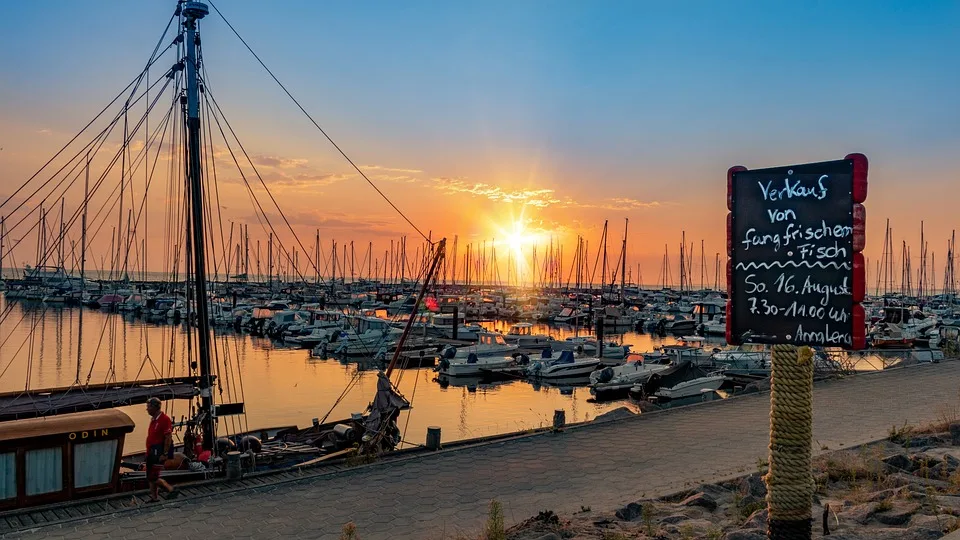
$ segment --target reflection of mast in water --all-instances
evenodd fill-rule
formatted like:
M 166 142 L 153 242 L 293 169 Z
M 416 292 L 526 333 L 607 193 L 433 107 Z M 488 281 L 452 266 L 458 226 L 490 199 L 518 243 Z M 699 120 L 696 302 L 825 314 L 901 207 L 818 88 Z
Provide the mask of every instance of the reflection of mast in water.
M 115 324 L 108 323 L 107 326 L 109 330 L 108 341 L 108 368 L 106 376 L 104 380 L 106 382 L 111 381 L 115 379 L 115 355 L 116 333 L 116 329 Z
M 114 315 L 120 319 L 121 335 L 121 346 L 122 366 L 123 372 L 122 378 L 126 380 L 127 372 L 127 356 L 128 358 L 127 349 L 128 344 L 127 341 L 127 331 L 128 325 L 121 314 Z
M 44 384 L 43 375 L 44 372 L 43 365 L 45 342 L 45 329 L 46 317 L 43 317 L 45 310 L 41 310 L 38 315 L 35 310 L 35 316 L 40 316 L 39 325 L 40 333 L 39 351 L 37 357 L 37 363 L 38 367 L 37 372 L 40 378 L 39 380 L 41 385 Z
M 469 429 L 467 426 L 467 399 L 469 395 L 468 389 L 465 385 L 462 389 L 461 402 L 458 427 L 460 436 L 465 436 L 469 434 Z
M 69 310 L 68 325 L 67 355 L 67 356 L 72 357 L 73 355 L 73 348 L 72 350 L 74 340 L 73 333 L 73 329 L 74 309 Z
M 573 388 L 573 389 L 570 395 L 571 399 L 571 413 L 572 411 L 571 419 L 574 423 L 579 421 L 579 400 L 576 399 L 577 388 Z
M 60 377 L 62 364 L 63 342 L 63 309 L 58 309 L 54 311 L 56 320 L 55 331 L 55 356 L 56 384 L 60 383 Z

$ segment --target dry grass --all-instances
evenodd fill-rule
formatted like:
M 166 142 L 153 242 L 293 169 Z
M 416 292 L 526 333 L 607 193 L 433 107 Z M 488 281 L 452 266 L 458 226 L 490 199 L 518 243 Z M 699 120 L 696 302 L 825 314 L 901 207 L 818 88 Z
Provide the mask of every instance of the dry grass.
M 344 524 L 342 528 L 339 540 L 361 540 L 357 534 L 357 527 L 353 522 L 349 522 Z
M 816 457 L 813 461 L 814 471 L 824 473 L 830 482 L 847 481 L 853 484 L 862 480 L 877 480 L 886 477 L 885 468 L 876 456 L 864 451 L 859 452 L 847 451 L 842 451 Z
M 938 407 L 937 419 L 934 421 L 916 428 L 914 432 L 920 434 L 932 434 L 948 432 L 951 425 L 960 422 L 960 403 L 943 404 Z
M 488 516 L 483 535 L 483 540 L 506 540 L 506 534 L 504 526 L 504 516 L 502 503 L 495 499 L 490 502 L 488 512 Z

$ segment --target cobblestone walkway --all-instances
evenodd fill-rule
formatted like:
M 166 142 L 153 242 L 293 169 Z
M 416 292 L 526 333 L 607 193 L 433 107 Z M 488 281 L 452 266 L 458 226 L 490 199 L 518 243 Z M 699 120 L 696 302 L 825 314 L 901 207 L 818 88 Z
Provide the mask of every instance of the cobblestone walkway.
M 343 524 L 353 520 L 362 539 L 447 539 L 461 532 L 473 536 L 480 530 L 489 501 L 495 497 L 503 503 L 508 525 L 547 509 L 570 514 L 582 506 L 609 510 L 639 498 L 663 495 L 688 486 L 756 470 L 758 458 L 767 457 L 769 395 L 762 394 L 569 430 L 565 433 L 537 435 L 420 457 L 214 497 L 175 501 L 153 507 L 19 533 L 16 537 L 193 539 L 198 538 L 265 539 L 286 537 L 336 539 Z M 814 451 L 837 450 L 885 437 L 891 425 L 935 420 L 948 407 L 959 405 L 960 362 L 944 362 L 818 383 L 815 392 Z

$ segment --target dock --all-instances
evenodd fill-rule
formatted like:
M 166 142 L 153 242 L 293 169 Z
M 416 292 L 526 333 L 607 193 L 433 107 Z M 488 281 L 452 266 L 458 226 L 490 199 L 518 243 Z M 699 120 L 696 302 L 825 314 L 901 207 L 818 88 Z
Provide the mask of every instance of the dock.
M 354 468 L 316 469 L 208 486 L 184 487 L 180 499 L 155 505 L 134 505 L 132 493 L 119 502 L 102 501 L 63 511 L 7 513 L 0 516 L 0 533 L 17 538 L 67 537 L 72 539 L 121 538 L 247 537 L 261 539 L 295 537 L 338 539 L 342 525 L 354 521 L 361 539 L 437 539 L 476 534 L 481 530 L 491 498 L 503 503 L 507 526 L 549 509 L 564 516 L 589 505 L 594 511 L 610 510 L 639 499 L 665 495 L 681 489 L 755 471 L 757 460 L 767 456 L 769 420 L 769 394 L 761 393 L 703 404 L 570 426 L 564 432 L 523 434 L 433 452 L 394 457 Z M 945 407 L 957 407 L 960 361 L 942 361 L 815 383 L 814 453 L 846 448 L 884 438 L 892 426 L 936 420 Z M 896 407 L 878 405 L 877 396 L 898 396 Z

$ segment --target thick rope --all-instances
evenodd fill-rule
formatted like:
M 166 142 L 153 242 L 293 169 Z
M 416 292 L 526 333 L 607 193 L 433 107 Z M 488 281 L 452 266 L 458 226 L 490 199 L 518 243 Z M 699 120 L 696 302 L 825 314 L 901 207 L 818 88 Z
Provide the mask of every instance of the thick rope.
M 813 351 L 808 347 L 798 348 L 792 345 L 774 345 L 772 354 L 769 471 L 765 478 L 768 488 L 767 499 L 769 520 L 768 537 L 773 540 L 807 540 L 811 539 L 812 517 L 812 500 L 815 487 L 811 472 L 813 363 Z

